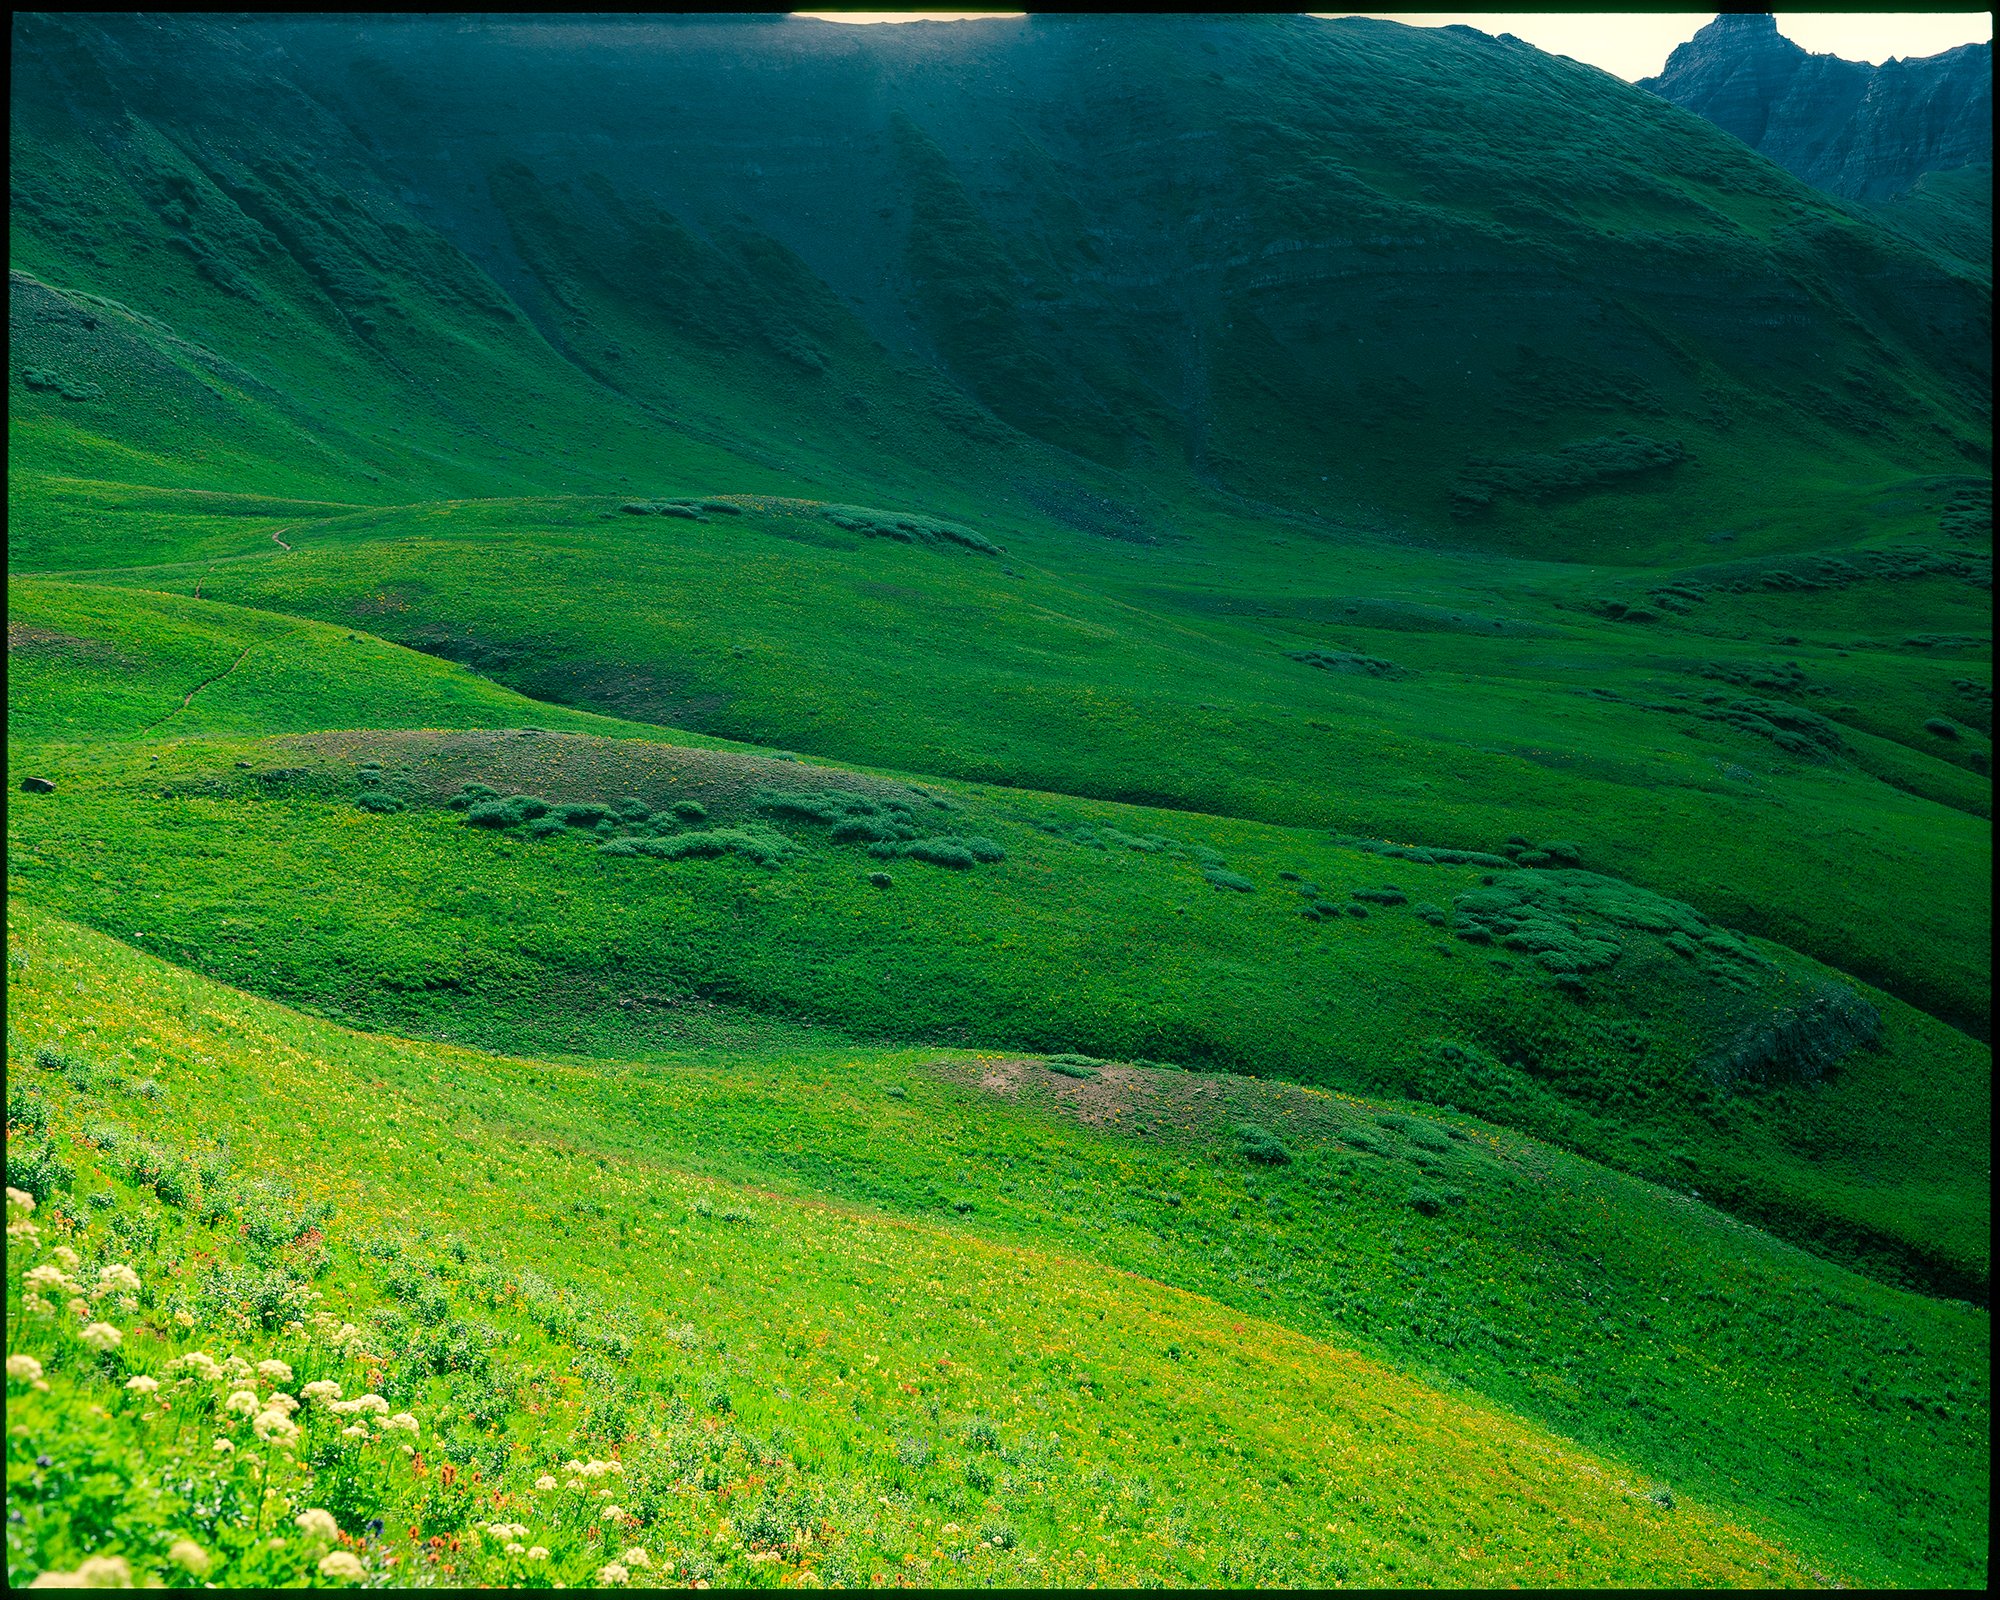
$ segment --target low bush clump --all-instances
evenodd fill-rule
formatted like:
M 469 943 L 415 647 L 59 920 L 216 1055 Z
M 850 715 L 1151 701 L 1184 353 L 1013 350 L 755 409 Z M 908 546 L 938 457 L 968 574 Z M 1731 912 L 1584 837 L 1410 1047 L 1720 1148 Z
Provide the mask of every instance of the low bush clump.
M 1327 671 L 1358 674 L 1381 678 L 1404 678 L 1413 676 L 1411 669 L 1400 667 L 1386 660 L 1352 652 L 1307 650 L 1290 653 L 1290 659 Z
M 1293 1153 L 1274 1135 L 1259 1125 L 1251 1123 L 1238 1124 L 1235 1130 L 1240 1154 L 1254 1163 L 1277 1166 L 1290 1164 L 1295 1160 Z
M 484 799 L 472 804 L 466 812 L 467 825 L 492 829 L 505 829 L 538 819 L 548 814 L 551 809 L 549 803 L 536 797 L 518 794 L 502 799 Z
M 862 507 L 831 505 L 823 508 L 821 515 L 835 526 L 870 537 L 891 539 L 898 542 L 939 546 L 955 545 L 990 555 L 1002 554 L 999 547 L 974 530 L 959 524 L 911 514 L 880 511 Z
M 392 814 L 404 810 L 404 802 L 395 796 L 379 792 L 368 792 L 359 796 L 356 803 L 357 809 L 374 814 Z

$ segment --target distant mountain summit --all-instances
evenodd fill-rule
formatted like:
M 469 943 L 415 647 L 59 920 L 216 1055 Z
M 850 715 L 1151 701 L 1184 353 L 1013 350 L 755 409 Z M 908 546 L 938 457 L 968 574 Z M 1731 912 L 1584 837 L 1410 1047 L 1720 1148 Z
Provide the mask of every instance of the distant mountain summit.
M 1772 14 L 1723 14 L 1674 51 L 1661 74 L 1639 84 L 1731 133 L 1810 184 L 1852 200 L 1883 200 L 1907 191 L 1923 176 L 1992 161 L 1992 77 L 1990 44 L 1968 44 L 1933 56 L 1872 65 L 1809 52 L 1780 34 Z

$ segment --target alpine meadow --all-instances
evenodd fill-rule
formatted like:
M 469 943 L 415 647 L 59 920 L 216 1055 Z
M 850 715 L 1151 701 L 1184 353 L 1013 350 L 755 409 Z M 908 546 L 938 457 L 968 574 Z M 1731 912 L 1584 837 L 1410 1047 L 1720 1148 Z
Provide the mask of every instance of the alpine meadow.
M 9 424 L 6 1448 L 9 1587 L 1986 1587 L 1990 1506 L 1991 47 L 1880 68 L 1856 133 L 1811 98 L 1865 70 L 1724 17 L 1643 86 L 1500 33 L 1304 15 L 1024 15 L 863 27 L 801 16 L 17 13 L 12 24 Z M 1687 104 L 1765 126 L 1750 61 L 1801 59 L 1766 154 Z

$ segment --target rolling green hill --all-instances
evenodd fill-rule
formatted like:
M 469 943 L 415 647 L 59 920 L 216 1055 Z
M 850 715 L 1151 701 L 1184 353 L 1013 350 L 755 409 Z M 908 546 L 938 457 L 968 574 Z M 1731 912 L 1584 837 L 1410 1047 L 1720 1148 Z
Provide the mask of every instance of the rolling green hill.
M 18 17 L 12 83 L 8 736 L 10 880 L 8 1182 L 8 1288 L 10 1583 L 112 1559 L 169 1582 L 1501 1585 L 1984 1584 L 1990 1255 L 1990 200 L 1960 183 L 1867 214 L 1810 190 L 1703 122 L 1596 71 L 1470 31 L 1300 17 L 1041 18 L 861 29 L 781 19 L 103 16 Z M 333 1412 L 322 1379 L 386 1409 Z

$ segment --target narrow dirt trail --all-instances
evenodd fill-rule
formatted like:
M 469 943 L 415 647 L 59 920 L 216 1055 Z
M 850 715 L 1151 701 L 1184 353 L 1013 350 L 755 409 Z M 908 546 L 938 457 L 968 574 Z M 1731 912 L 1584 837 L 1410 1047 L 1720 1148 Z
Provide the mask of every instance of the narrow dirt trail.
M 226 669 L 202 681 L 186 694 L 180 704 L 133 735 L 134 739 L 142 737 L 187 708 L 195 697 L 204 689 L 232 674 L 250 652 L 252 646 L 245 646 Z
M 271 534 L 271 539 L 286 551 L 290 551 L 294 548 L 281 537 L 282 532 L 294 531 L 288 528 L 275 531 Z

